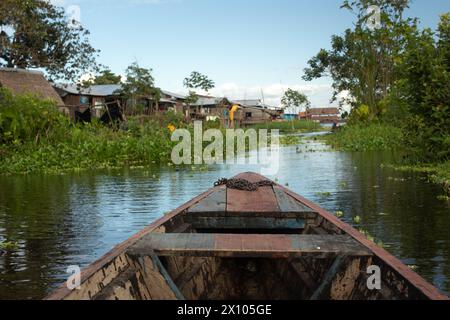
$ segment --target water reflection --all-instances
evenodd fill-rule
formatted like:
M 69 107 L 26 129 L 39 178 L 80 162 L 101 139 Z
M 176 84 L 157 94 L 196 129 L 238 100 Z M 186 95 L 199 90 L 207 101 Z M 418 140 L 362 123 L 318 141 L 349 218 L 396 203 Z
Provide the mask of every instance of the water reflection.
M 256 166 L 234 166 L 223 165 L 209 167 L 207 171 L 199 170 L 152 169 L 90 172 L 58 176 L 44 175 L 0 177 L 0 240 L 18 241 L 20 246 L 18 251 L 7 253 L 0 257 L 0 298 L 41 298 L 66 278 L 65 269 L 70 265 L 85 266 L 165 213 L 177 207 L 212 186 L 213 182 L 222 177 L 229 177 L 243 171 L 260 171 Z M 276 177 L 281 184 L 289 184 L 289 188 L 316 202 L 332 212 L 339 210 L 344 212 L 344 219 L 351 224 L 355 215 L 360 216 L 362 221 L 358 227 L 365 230 L 385 245 L 387 249 L 407 263 L 416 266 L 418 272 L 446 292 L 450 292 L 450 261 L 449 257 L 450 241 L 450 210 L 448 203 L 438 201 L 439 187 L 426 183 L 419 175 L 395 172 L 380 165 L 395 155 L 388 153 L 347 153 L 323 151 L 326 147 L 319 142 L 311 141 L 300 146 L 283 147 L 280 151 L 280 170 Z

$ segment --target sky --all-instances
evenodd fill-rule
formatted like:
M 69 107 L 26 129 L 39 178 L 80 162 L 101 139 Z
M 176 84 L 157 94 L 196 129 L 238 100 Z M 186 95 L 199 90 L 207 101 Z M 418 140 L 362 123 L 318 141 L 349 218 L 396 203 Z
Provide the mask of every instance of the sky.
M 63 7 L 71 14 L 76 14 L 87 29 L 91 32 L 90 39 L 93 46 L 101 51 L 99 61 L 118 74 L 123 74 L 126 67 L 136 60 L 141 67 L 151 68 L 158 87 L 171 91 L 184 93 L 183 79 L 195 70 L 207 75 L 216 82 L 216 88 L 211 91 L 213 95 L 239 99 L 263 98 L 267 104 L 277 106 L 284 91 L 288 88 L 299 90 L 308 95 L 313 107 L 330 106 L 331 91 L 331 80 L 327 78 L 305 83 L 301 78 L 308 61 L 322 48 L 329 49 L 332 34 L 340 34 L 354 23 L 354 15 L 340 8 L 343 0 L 49 0 Z M 440 14 L 450 11 L 450 0 L 413 0 L 407 15 L 420 18 L 422 27 L 436 28 Z

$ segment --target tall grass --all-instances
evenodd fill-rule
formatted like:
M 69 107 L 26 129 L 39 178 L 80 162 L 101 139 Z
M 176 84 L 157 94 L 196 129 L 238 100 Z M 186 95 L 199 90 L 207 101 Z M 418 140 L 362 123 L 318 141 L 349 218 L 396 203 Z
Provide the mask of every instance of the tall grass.
M 336 149 L 347 151 L 373 151 L 390 150 L 399 148 L 402 146 L 403 134 L 400 128 L 388 124 L 373 122 L 372 123 L 356 124 L 341 127 L 338 131 L 323 137 L 327 143 Z

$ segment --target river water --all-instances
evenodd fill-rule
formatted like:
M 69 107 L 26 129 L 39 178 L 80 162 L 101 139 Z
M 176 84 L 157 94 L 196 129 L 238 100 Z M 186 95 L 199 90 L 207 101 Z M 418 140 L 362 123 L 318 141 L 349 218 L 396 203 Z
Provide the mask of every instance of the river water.
M 178 170 L 172 167 L 145 169 L 96 171 L 54 175 L 0 176 L 0 241 L 18 241 L 19 249 L 0 254 L 0 299 L 40 299 L 68 278 L 67 267 L 71 265 L 86 266 L 115 246 L 163 215 L 211 187 L 218 178 L 229 177 L 244 171 L 259 171 L 259 167 L 249 166 L 214 165 L 207 168 L 189 168 Z M 426 182 L 423 176 L 414 173 L 396 172 L 382 165 L 396 155 L 389 153 L 353 153 L 329 151 L 324 144 L 312 139 L 299 146 L 282 147 L 280 151 L 280 170 L 274 178 L 280 183 L 320 205 L 331 212 L 342 211 L 344 215 L 342 219 L 373 236 L 376 242 L 382 242 L 384 247 L 445 293 L 450 294 L 450 203 L 436 199 L 441 192 L 440 187 Z M 362 219 L 358 225 L 354 223 L 355 215 Z

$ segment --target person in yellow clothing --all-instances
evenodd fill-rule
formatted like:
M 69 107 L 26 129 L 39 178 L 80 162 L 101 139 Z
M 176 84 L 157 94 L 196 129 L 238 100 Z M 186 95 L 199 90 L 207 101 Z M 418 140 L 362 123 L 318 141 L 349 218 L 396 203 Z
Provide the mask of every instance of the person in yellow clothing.
M 235 113 L 238 111 L 239 107 L 239 106 L 235 104 L 235 105 L 232 106 L 230 112 L 230 128 L 235 128 L 235 120 L 234 122 L 235 117 Z

